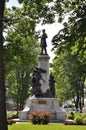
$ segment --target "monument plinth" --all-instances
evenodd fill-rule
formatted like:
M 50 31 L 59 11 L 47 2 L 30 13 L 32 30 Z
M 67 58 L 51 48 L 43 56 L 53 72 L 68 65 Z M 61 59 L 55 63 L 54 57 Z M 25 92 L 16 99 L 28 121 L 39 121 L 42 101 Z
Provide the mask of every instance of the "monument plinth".
M 63 112 L 59 106 L 58 101 L 54 98 L 42 98 L 30 97 L 32 98 L 28 98 L 26 104 L 26 105 L 23 111 L 21 111 L 20 116 L 20 120 L 24 120 L 22 121 L 27 120 L 29 120 L 29 116 L 30 112 L 38 110 L 36 111 L 41 111 L 45 112 L 43 111 L 50 112 L 50 122 L 64 122 L 65 118 L 65 112 Z

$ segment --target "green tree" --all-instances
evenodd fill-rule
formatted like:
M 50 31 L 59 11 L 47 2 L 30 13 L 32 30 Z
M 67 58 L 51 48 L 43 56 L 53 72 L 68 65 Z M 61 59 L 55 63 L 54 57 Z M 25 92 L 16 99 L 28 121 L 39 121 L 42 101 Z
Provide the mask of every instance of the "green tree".
M 3 59 L 4 55 L 3 50 L 3 23 L 4 12 L 5 0 L 1 0 L 0 3 L 0 128 L 3 130 L 7 130 L 6 117 L 6 107 L 5 94 L 5 90 L 4 75 L 4 66 Z M 32 15 L 35 18 L 35 15 L 33 15 L 34 13 L 35 12 L 34 8 L 38 9 L 37 12 L 38 12 L 36 16 L 37 18 L 37 15 L 38 15 L 38 16 L 39 20 L 41 16 L 41 18 L 45 15 L 45 16 L 49 16 L 49 18 L 47 17 L 43 17 L 43 19 L 47 19 L 48 22 L 51 16 L 53 16 L 51 11 L 50 9 L 49 11 L 49 7 L 48 9 L 46 5 L 48 2 L 51 2 L 51 0 L 45 0 L 47 1 L 42 0 L 41 2 L 37 0 L 32 1 L 30 0 L 28 1 L 30 6 L 29 11 L 33 11 L 31 12 L 29 12 L 29 16 L 31 15 L 32 19 L 33 19 Z M 26 4 L 28 3 L 26 3 L 27 1 L 25 0 L 19 0 L 19 2 Z M 10 15 L 7 20 L 8 21 L 4 21 L 5 22 L 9 24 L 10 24 L 9 21 L 11 22 L 10 19 Z M 47 9 L 45 12 L 42 11 L 42 7 L 44 11 L 46 6 L 46 10 Z M 35 4 L 36 6 L 37 7 L 33 6 L 35 2 L 37 4 Z M 41 12 L 42 12 L 39 17 L 38 13 L 39 15 L 40 11 Z M 24 9 L 24 12 L 27 13 L 25 10 L 27 9 Z M 46 12 L 48 14 L 46 15 L 45 14 Z M 50 16 L 48 15 L 51 14 Z M 12 16 L 11 19 L 12 21 Z M 49 13 L 50 11 L 51 13 Z
M 31 79 L 30 74 L 32 70 L 33 67 L 37 65 L 37 56 L 39 52 L 39 44 L 37 41 L 36 35 L 35 32 L 35 24 L 34 19 L 31 23 L 31 19 L 29 17 L 23 16 L 20 20 L 21 14 L 21 9 L 13 8 L 12 10 L 10 9 L 5 11 L 5 20 L 8 15 L 13 16 L 13 23 L 12 21 L 6 26 L 10 29 L 8 30 L 6 30 L 8 35 L 6 35 L 5 40 L 6 40 L 6 44 L 4 45 L 5 51 L 5 65 L 6 71 L 5 69 L 6 77 L 6 82 L 7 86 L 10 86 L 7 92 L 16 103 L 18 107 L 19 105 L 21 110 L 22 109 L 25 101 L 27 97 L 28 97 L 30 93 L 29 90 L 31 86 Z M 14 76 L 13 80 L 11 80 L 10 76 Z M 14 23 L 14 19 L 18 21 L 16 21 Z M 11 28 L 8 27 L 12 26 L 11 27 Z
M 10 86 L 7 93 L 9 93 L 7 94 L 12 96 L 10 97 L 14 99 L 13 100 L 17 103 L 17 107 L 20 103 L 20 110 L 23 107 L 24 103 L 24 102 L 29 95 L 28 94 L 30 93 L 28 93 L 31 86 L 31 79 L 30 74 L 32 70 L 33 67 L 37 65 L 37 55 L 39 51 L 39 48 L 37 44 L 38 44 L 36 40 L 30 36 L 29 36 L 26 38 L 21 37 L 21 35 L 17 34 L 16 35 L 14 39 L 13 38 L 15 34 L 15 32 L 10 32 L 9 38 L 10 40 L 5 46 L 5 65 L 6 71 L 5 69 L 6 77 L 6 82 L 7 86 Z M 12 43 L 11 40 L 11 39 L 13 39 Z M 12 80 L 11 77 L 14 77 Z M 15 45 L 16 44 L 18 45 Z
M 84 84 L 86 77 L 86 56 L 85 58 L 86 52 L 86 32 L 84 28 L 86 27 L 85 20 L 86 22 L 86 7 L 85 3 L 86 1 L 79 0 L 75 1 L 76 0 L 72 1 L 68 0 L 70 1 L 56 1 L 56 5 L 55 9 L 58 13 L 59 10 L 56 8 L 59 3 L 59 7 L 61 11 L 60 13 L 59 11 L 59 21 L 61 22 L 64 17 L 64 13 L 65 14 L 69 13 L 69 16 L 68 21 L 63 24 L 64 26 L 65 27 L 61 30 L 59 32 L 53 39 L 53 44 L 55 49 L 56 47 L 58 51 L 57 56 L 64 54 L 66 52 L 67 55 L 65 59 L 67 64 L 64 67 L 66 74 L 68 77 L 70 85 L 72 85 L 72 89 L 73 87 L 75 89 L 75 93 L 73 93 L 77 96 L 77 100 L 75 104 L 76 104 L 76 109 L 79 105 L 81 109 L 81 99 L 82 97 L 84 101 Z M 66 3 L 69 2 L 69 4 Z
M 66 70 L 65 72 L 66 63 L 67 65 L 66 57 L 66 53 L 64 54 L 59 55 L 57 58 L 55 58 L 52 64 L 53 71 L 52 69 L 52 71 L 55 77 L 56 84 L 55 82 L 56 96 L 57 98 L 60 103 L 61 104 L 69 99 L 70 99 L 74 96 L 72 95 L 73 93 L 73 89 L 71 87 L 70 83 L 68 81 L 68 77 L 66 73 L 68 72 Z

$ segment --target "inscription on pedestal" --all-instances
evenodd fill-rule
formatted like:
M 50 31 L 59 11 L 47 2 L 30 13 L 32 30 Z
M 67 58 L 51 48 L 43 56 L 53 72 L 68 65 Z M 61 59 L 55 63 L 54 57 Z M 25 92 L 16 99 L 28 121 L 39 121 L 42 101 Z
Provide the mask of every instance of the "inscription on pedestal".
M 39 99 L 38 104 L 47 104 L 47 101 L 40 100 Z

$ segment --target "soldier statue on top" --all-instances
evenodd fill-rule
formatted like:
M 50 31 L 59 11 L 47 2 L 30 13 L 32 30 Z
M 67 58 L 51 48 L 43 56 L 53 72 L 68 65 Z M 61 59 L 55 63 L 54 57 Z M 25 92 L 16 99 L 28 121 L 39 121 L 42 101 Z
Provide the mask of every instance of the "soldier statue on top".
M 45 32 L 45 29 L 42 30 L 43 33 L 41 37 L 40 36 L 41 40 L 41 46 L 40 44 L 41 48 L 41 54 L 43 54 L 47 55 L 47 50 L 46 49 L 47 45 L 46 41 L 47 35 Z M 45 54 L 44 52 L 45 50 Z

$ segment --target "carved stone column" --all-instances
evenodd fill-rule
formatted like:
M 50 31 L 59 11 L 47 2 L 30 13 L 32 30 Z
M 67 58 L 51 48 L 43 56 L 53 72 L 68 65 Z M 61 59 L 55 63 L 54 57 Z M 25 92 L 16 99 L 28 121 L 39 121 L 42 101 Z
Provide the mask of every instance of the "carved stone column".
M 49 89 L 49 59 L 51 58 L 48 55 L 40 55 L 38 56 L 38 68 L 41 68 L 43 69 L 46 70 L 46 73 L 43 73 L 41 74 L 42 75 L 43 80 L 40 81 L 41 84 L 41 90 L 42 90 L 42 93 L 46 93 L 46 91 Z M 43 80 L 45 80 L 43 81 Z M 45 82 L 44 82 L 45 81 Z

